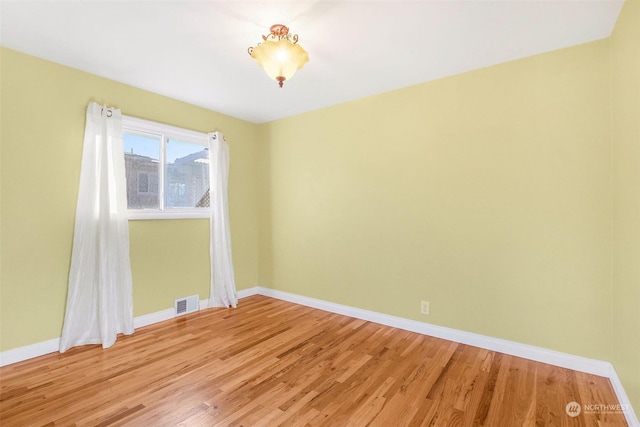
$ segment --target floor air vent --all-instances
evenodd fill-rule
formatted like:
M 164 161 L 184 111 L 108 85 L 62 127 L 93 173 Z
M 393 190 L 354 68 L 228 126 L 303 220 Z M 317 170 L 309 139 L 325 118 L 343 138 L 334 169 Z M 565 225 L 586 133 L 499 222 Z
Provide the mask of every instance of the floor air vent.
M 199 295 L 194 295 L 184 298 L 176 299 L 174 305 L 177 316 L 193 312 L 198 311 L 199 307 Z

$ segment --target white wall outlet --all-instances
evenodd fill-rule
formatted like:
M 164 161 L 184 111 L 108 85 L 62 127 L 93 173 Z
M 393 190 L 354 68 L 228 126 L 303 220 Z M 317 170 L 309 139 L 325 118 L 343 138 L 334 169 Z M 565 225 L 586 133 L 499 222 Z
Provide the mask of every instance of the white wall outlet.
M 430 303 L 427 301 L 421 301 L 421 306 L 420 310 L 422 314 L 429 315 L 430 309 Z

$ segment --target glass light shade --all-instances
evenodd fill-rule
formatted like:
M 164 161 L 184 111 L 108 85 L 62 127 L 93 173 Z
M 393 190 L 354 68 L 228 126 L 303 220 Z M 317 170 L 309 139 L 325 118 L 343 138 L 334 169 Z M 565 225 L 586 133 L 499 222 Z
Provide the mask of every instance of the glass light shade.
M 309 60 L 308 54 L 302 47 L 297 44 L 292 43 L 285 38 L 278 40 L 267 39 L 261 44 L 252 49 L 251 55 L 259 65 L 263 67 L 268 76 L 280 82 L 280 86 L 282 86 L 282 81 L 290 79 L 295 73 L 300 68 Z

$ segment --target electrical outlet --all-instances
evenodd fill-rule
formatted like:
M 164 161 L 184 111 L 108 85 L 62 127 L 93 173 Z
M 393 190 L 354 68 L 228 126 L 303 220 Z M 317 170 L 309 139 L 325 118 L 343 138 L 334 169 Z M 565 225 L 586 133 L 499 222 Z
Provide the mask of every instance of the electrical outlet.
M 429 315 L 430 309 L 430 303 L 427 301 L 421 301 L 421 313 L 427 315 Z

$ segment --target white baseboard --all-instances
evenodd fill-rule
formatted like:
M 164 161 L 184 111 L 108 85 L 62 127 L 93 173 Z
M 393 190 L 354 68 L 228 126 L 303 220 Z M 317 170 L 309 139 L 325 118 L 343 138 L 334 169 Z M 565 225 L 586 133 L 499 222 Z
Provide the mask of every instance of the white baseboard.
M 621 382 L 613 365 L 611 363 L 610 370 L 608 377 L 611 383 L 618 400 L 623 407 L 625 411 L 624 413 L 627 421 L 630 427 L 640 427 L 640 421 L 635 413 L 633 408 Z
M 169 308 L 160 311 L 140 316 L 134 318 L 134 329 L 139 328 L 164 321 L 175 317 L 175 308 Z
M 620 403 L 625 409 L 625 416 L 630 427 L 640 427 L 638 420 L 613 365 L 609 362 L 591 359 L 534 346 L 430 324 L 317 299 L 263 287 L 257 286 L 236 292 L 239 299 L 258 294 L 330 312 L 389 326 L 507 354 L 535 361 L 604 377 L 609 379 Z M 0 353 L 0 366 L 8 365 L 58 351 L 60 337 L 50 340 L 6 351 Z M 134 318 L 134 327 L 139 328 L 176 317 L 174 308 L 170 308 Z M 208 300 L 199 300 L 199 308 L 205 310 L 208 306 Z
M 257 287 L 258 294 L 330 312 L 410 331 L 469 345 L 573 370 L 605 377 L 610 380 L 620 404 L 625 409 L 624 413 L 630 427 L 640 427 L 640 423 L 636 416 L 613 365 L 609 362 L 587 358 L 520 343 L 430 324 L 335 303 L 263 287 Z
M 54 352 L 59 351 L 60 338 L 56 338 L 22 347 L 17 348 L 5 351 L 0 353 L 0 367 L 3 366 L 8 365 L 30 359 Z
M 9 350 L 0 353 L 0 367 L 16 363 L 51 353 L 59 351 L 59 347 L 60 337 L 53 339 Z M 174 308 L 169 308 L 155 312 L 140 316 L 134 318 L 134 328 L 139 328 L 174 318 L 176 316 Z M 258 293 L 258 287 L 252 287 L 252 288 L 241 290 L 237 292 L 238 298 L 241 299 Z M 208 308 L 208 299 L 198 301 L 200 310 Z
M 463 331 L 366 310 L 267 288 L 259 288 L 259 294 L 339 314 L 418 333 L 520 357 L 565 368 L 606 377 L 610 371 L 611 363 L 554 351 L 539 347 Z
M 237 291 L 237 293 L 238 299 L 242 299 L 251 296 L 258 294 L 259 294 L 259 290 L 263 288 L 261 288 L 257 286 L 254 287 Z

